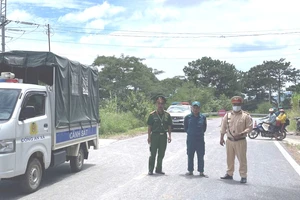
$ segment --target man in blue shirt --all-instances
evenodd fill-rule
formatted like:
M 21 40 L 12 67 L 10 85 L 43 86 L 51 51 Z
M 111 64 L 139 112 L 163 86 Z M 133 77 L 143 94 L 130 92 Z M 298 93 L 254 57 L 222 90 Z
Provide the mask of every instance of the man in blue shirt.
M 274 112 L 274 109 L 272 108 L 269 109 L 269 113 L 268 117 L 269 117 L 267 121 L 268 124 L 269 122 L 269 131 L 273 133 L 274 131 L 274 129 L 276 125 L 276 116 Z
M 186 116 L 184 120 L 184 127 L 185 131 L 187 134 L 187 144 L 188 166 L 188 170 L 187 175 L 193 175 L 194 167 L 194 156 L 195 152 L 197 153 L 198 163 L 198 171 L 200 172 L 200 176 L 204 177 L 208 177 L 204 174 L 204 161 L 205 149 L 204 134 L 206 130 L 207 126 L 207 124 L 206 117 L 200 113 L 200 102 L 196 101 L 195 100 L 192 104 L 192 113 Z

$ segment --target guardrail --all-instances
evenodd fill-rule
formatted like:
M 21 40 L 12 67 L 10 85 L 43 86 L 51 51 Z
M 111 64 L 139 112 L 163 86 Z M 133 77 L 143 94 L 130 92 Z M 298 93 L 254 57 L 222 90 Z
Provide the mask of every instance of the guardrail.
M 268 114 L 253 113 L 251 113 L 249 114 L 253 117 L 264 117 L 268 115 Z M 218 116 L 218 112 L 211 112 L 207 113 L 203 113 L 204 115 L 209 116 Z

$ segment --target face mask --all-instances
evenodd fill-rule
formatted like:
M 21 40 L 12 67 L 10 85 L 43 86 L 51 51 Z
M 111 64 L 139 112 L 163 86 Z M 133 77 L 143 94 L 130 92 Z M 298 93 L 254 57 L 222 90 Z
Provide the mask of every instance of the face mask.
M 233 107 L 233 111 L 237 112 L 241 110 L 241 106 L 233 106 L 232 109 Z

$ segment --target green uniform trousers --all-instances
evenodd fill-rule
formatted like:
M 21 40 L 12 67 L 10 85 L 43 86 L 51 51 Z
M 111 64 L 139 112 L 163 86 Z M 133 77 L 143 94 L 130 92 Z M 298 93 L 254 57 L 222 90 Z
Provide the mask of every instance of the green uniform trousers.
M 162 170 L 162 161 L 164 157 L 167 144 L 167 134 L 160 135 L 159 133 L 152 133 L 151 136 L 150 153 L 151 153 L 149 159 L 149 172 L 153 172 L 155 163 L 155 160 L 157 152 L 158 150 L 158 153 L 156 169 L 157 172 L 161 172 Z

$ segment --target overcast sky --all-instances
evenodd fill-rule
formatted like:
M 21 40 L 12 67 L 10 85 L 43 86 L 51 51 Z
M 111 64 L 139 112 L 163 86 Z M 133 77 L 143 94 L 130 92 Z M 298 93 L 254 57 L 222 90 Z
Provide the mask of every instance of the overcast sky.
M 78 0 L 7 0 L 7 19 L 12 21 L 6 27 L 6 51 L 15 50 L 25 50 L 48 51 L 48 44 L 45 25 L 50 23 L 51 31 L 51 51 L 59 55 L 90 65 L 98 55 L 113 56 L 119 57 L 121 54 L 145 58 L 144 63 L 149 67 L 166 72 L 158 77 L 162 79 L 169 78 L 179 75 L 184 75 L 183 68 L 189 62 L 205 56 L 226 61 L 235 65 L 238 70 L 246 71 L 256 65 L 260 64 L 265 60 L 277 60 L 284 57 L 295 67 L 300 69 L 300 14 L 299 10 L 300 4 L 297 0 L 186 0 L 114 0 L 110 1 Z M 31 22 L 39 25 L 25 25 L 13 21 Z

